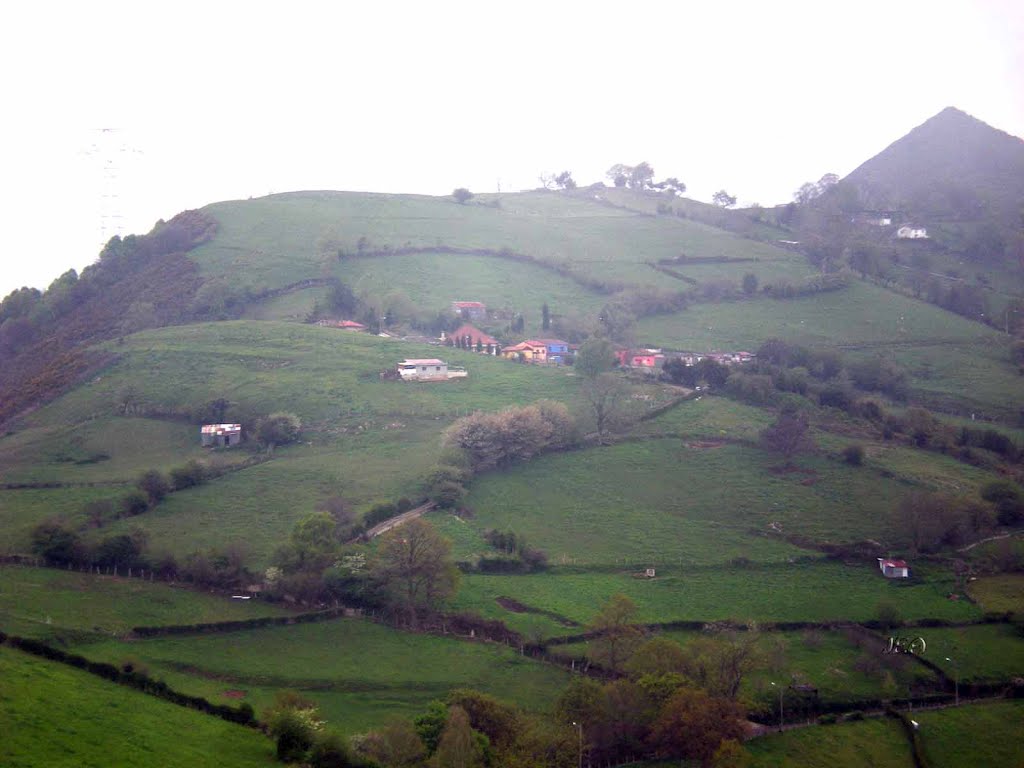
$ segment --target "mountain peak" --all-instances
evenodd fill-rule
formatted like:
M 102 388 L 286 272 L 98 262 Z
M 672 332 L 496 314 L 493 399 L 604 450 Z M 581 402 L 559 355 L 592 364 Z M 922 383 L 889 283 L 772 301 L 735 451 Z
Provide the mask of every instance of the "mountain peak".
M 857 187 L 868 207 L 902 209 L 922 217 L 963 220 L 994 219 L 1010 222 L 1019 221 L 1019 213 L 1024 202 L 1024 140 L 993 127 L 951 105 L 933 116 L 853 171 L 846 180 Z

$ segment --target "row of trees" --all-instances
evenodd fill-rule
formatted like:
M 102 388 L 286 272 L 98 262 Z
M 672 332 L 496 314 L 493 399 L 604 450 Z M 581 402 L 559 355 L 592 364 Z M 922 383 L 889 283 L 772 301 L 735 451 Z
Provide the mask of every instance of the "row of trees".
M 892 524 L 895 533 L 912 554 L 936 552 L 944 547 L 959 546 L 976 537 L 990 533 L 997 524 L 1014 525 L 1024 521 L 1024 491 L 1015 483 L 1004 479 L 986 483 L 978 492 L 978 496 L 949 494 L 915 490 L 906 494 L 893 511 Z
M 617 187 L 624 187 L 640 191 L 649 190 L 657 190 L 666 192 L 673 196 L 683 194 L 686 190 L 686 185 L 673 176 L 658 182 L 654 182 L 654 171 L 648 162 L 642 162 L 634 166 L 619 163 L 614 165 L 606 172 L 606 176 Z

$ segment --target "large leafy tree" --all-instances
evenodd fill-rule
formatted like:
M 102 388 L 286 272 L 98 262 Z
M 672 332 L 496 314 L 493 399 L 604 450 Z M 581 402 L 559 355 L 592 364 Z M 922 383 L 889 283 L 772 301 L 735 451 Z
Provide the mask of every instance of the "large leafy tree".
M 778 418 L 761 433 L 761 439 L 766 448 L 780 454 L 784 457 L 787 466 L 791 466 L 793 457 L 799 452 L 812 448 L 814 444 L 809 434 L 809 423 L 805 414 L 794 411 L 783 411 Z
M 652 729 L 651 740 L 659 755 L 699 760 L 703 766 L 708 766 L 722 742 L 730 739 L 741 740 L 744 734 L 744 713 L 741 706 L 730 700 L 711 697 L 702 690 L 683 688 L 670 698 L 663 707 Z
M 575 357 L 574 366 L 576 373 L 591 379 L 612 369 L 616 362 L 614 346 L 607 339 L 592 337 L 582 344 Z
M 588 656 L 614 673 L 620 672 L 638 646 L 642 636 L 642 630 L 636 626 L 637 608 L 634 602 L 624 594 L 616 594 L 604 605 L 588 627 L 588 631 L 596 635 L 588 647 Z
M 396 616 L 402 616 L 410 627 L 417 627 L 422 617 L 438 609 L 443 602 L 456 592 L 459 575 L 451 557 L 451 542 L 436 532 L 432 525 L 421 519 L 414 519 L 381 536 L 381 543 L 370 567 L 371 573 L 379 585 L 386 603 Z
M 259 421 L 256 432 L 259 442 L 272 452 L 275 446 L 292 442 L 298 438 L 301 427 L 301 421 L 295 414 L 282 412 L 270 415 Z

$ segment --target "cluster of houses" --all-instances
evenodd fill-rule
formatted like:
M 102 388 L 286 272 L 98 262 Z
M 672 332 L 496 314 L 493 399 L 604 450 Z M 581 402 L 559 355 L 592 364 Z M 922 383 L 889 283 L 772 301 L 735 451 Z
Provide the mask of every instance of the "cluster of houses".
M 451 301 L 450 310 L 465 321 L 451 333 L 442 333 L 440 340 L 418 339 L 429 343 L 441 344 L 523 363 L 551 365 L 570 364 L 578 346 L 560 339 L 550 338 L 527 339 L 505 347 L 498 339 L 475 326 L 469 321 L 487 319 L 487 307 L 482 301 Z M 688 365 L 694 365 L 707 357 L 727 365 L 747 363 L 754 359 L 754 355 L 747 351 L 702 353 L 682 352 L 665 353 L 662 349 L 619 347 L 615 352 L 620 367 L 654 372 L 661 369 L 668 356 L 678 357 Z M 380 373 L 382 377 L 413 381 L 437 381 L 466 377 L 466 370 L 449 367 L 445 361 L 434 358 L 416 358 L 400 361 L 394 369 Z M 354 331 L 366 331 L 366 325 L 350 320 L 320 320 L 318 325 Z

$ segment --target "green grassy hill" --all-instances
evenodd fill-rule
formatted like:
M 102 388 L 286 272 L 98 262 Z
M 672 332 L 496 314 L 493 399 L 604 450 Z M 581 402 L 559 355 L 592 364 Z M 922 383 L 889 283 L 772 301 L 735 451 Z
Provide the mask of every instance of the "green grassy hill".
M 853 277 L 841 289 L 785 300 L 738 290 L 745 273 L 762 285 L 801 285 L 816 275 L 802 255 L 769 244 L 777 231 L 746 218 L 675 201 L 669 214 L 661 197 L 621 189 L 478 196 L 464 206 L 446 198 L 306 191 L 204 208 L 204 241 L 188 252 L 190 313 L 173 315 L 186 324 L 94 335 L 90 354 L 106 362 L 56 398 L 21 413 L 0 436 L 0 554 L 28 552 L 35 524 L 60 517 L 90 544 L 121 533 L 148 537 L 150 551 L 183 558 L 200 549 L 235 548 L 258 578 L 298 521 L 331 497 L 342 497 L 359 517 L 380 503 L 422 499 L 442 450 L 442 432 L 460 416 L 548 399 L 567 404 L 587 433 L 592 420 L 574 369 L 523 365 L 456 349 L 331 329 L 302 322 L 340 279 L 371 307 L 398 307 L 407 320 L 445 313 L 452 300 L 481 300 L 494 312 L 485 325 L 503 334 L 513 313 L 524 313 L 526 327 L 508 340 L 541 335 L 541 306 L 585 329 L 628 314 L 615 330 L 623 343 L 680 350 L 753 350 L 770 337 L 842 354 L 848 361 L 882 354 L 908 371 L 908 403 L 875 396 L 895 416 L 918 403 L 946 412 L 951 428 L 977 427 L 971 413 L 1010 423 L 1021 409 L 1020 382 L 1003 333 Z M 462 516 L 439 510 L 426 517 L 448 538 L 467 572 L 448 609 L 502 621 L 529 641 L 577 634 L 617 592 L 635 600 L 639 621 L 840 622 L 873 620 L 886 605 L 908 620 L 973 621 L 995 606 L 1016 605 L 1015 582 L 978 580 L 979 604 L 963 598 L 948 552 L 913 562 L 914 578 L 905 584 L 884 579 L 869 555 L 824 556 L 828 546 L 864 542 L 894 554 L 905 552 L 892 512 L 911 491 L 940 491 L 971 500 L 992 479 L 1019 475 L 1019 466 L 990 452 L 915 447 L 910 433 L 886 434 L 882 425 L 805 400 L 817 446 L 786 469 L 758 441 L 776 411 L 619 373 L 632 421 L 607 446 L 590 443 L 471 478 Z M 235 619 L 283 611 L 156 584 L 42 569 L 0 568 L 0 629 L 71 644 L 89 657 L 114 662 L 134 656 L 177 688 L 220 702 L 248 701 L 263 709 L 282 688 L 297 688 L 317 701 L 332 724 L 350 734 L 419 711 L 454 686 L 473 686 L 537 712 L 547 712 L 569 678 L 561 669 L 519 656 L 503 646 L 406 633 L 358 620 L 129 642 L 119 638 L 130 626 Z M 854 763 L 903 764 L 905 743 L 893 738 L 889 722 L 787 733 L 785 746 L 755 749 L 764 764 L 822 764 L 832 749 Z M 853 667 L 860 651 L 834 633 L 813 649 L 794 632 L 766 639 L 786 645 L 785 673 L 813 676 L 834 702 L 876 694 L 881 684 Z M 996 679 L 1020 672 L 1020 639 L 1000 626 L 928 628 L 928 644 L 957 651 L 965 678 Z M 197 410 L 217 398 L 229 403 L 224 419 L 250 427 L 270 412 L 293 411 L 303 423 L 300 441 L 266 452 L 253 445 L 212 452 L 200 448 Z M 174 493 L 136 517 L 89 519 L 87 504 L 121 499 L 146 469 L 167 472 L 193 458 L 210 463 L 217 477 Z M 488 529 L 512 531 L 548 555 L 550 568 L 531 574 L 475 572 L 474 563 L 495 551 L 484 539 Z M 405 357 L 437 357 L 469 370 L 468 378 L 429 384 L 384 380 L 378 375 Z M 654 315 L 644 301 L 685 292 L 686 309 Z M 865 447 L 863 466 L 847 464 L 841 452 L 855 442 Z M 652 412 L 685 395 L 690 398 L 657 415 Z M 654 566 L 656 579 L 637 578 L 638 571 Z M 968 642 L 986 653 L 959 653 Z M 767 680 L 760 668 L 749 684 Z
M 519 655 L 516 650 L 500 645 L 396 631 L 364 620 L 347 619 L 304 625 L 179 638 L 159 638 L 137 642 L 109 641 L 76 649 L 88 658 L 117 663 L 127 657 L 138 660 L 177 689 L 219 703 L 251 702 L 258 714 L 273 703 L 275 692 L 283 689 L 300 691 L 315 701 L 332 727 L 351 734 L 380 726 L 393 716 L 413 717 L 423 711 L 431 700 L 442 699 L 452 688 L 471 687 L 535 712 L 547 713 L 570 678 L 566 672 Z
M 206 278 L 229 278 L 238 286 L 263 290 L 317 278 L 345 275 L 361 259 L 338 258 L 339 249 L 355 257 L 361 237 L 369 251 L 407 247 L 509 250 L 532 257 L 543 264 L 564 266 L 570 276 L 628 284 L 675 287 L 673 279 L 643 266 L 643 262 L 674 258 L 683 252 L 692 257 L 736 256 L 770 264 L 796 276 L 810 274 L 799 255 L 703 224 L 673 217 L 659 217 L 607 205 L 584 194 L 526 193 L 507 195 L 482 195 L 463 206 L 448 198 L 332 192 L 298 192 L 245 201 L 218 203 L 203 209 L 221 225 L 216 237 L 191 253 Z M 507 302 L 525 309 L 528 295 L 508 295 L 491 297 L 500 305 Z M 443 283 L 444 269 L 432 273 L 432 280 Z M 438 308 L 445 306 L 459 296 L 447 296 Z M 479 287 L 470 282 L 456 293 Z
M 127 768 L 147 768 L 154 765 L 186 768 L 245 768 L 274 765 L 273 743 L 261 733 L 150 697 L 66 666 L 37 658 L 7 647 L 0 647 L 0 733 L 0 763 L 11 768 L 27 768 L 31 766 L 123 766 Z

